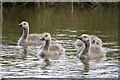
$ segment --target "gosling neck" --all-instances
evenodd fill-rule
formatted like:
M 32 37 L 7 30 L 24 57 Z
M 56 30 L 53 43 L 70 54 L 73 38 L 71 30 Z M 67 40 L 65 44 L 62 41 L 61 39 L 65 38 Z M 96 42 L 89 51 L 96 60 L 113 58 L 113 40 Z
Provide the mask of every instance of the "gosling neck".
M 82 54 L 87 54 L 89 52 L 90 46 L 91 45 L 90 42 L 84 42 L 85 46 L 85 47 Z
M 51 42 L 51 40 L 46 40 L 45 43 L 43 50 L 44 48 L 44 50 L 48 50 Z
M 22 38 L 25 39 L 28 37 L 29 32 L 29 28 L 23 28 L 23 31 Z

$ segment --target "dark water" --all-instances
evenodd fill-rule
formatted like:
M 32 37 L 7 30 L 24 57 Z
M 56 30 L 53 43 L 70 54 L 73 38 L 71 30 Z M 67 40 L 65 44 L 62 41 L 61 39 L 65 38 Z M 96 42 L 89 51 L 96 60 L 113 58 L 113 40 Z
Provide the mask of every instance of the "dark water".
M 0 45 L 0 62 L 1 68 L 0 72 L 2 77 L 10 78 L 11 77 L 18 77 L 16 78 L 24 77 L 28 78 L 32 77 L 37 78 L 52 78 L 56 77 L 63 78 L 73 77 L 86 78 L 118 78 L 118 62 L 120 53 L 118 50 L 119 46 L 118 45 L 118 11 L 117 7 L 100 7 L 84 9 L 75 7 L 73 12 L 72 14 L 71 7 L 67 5 L 66 6 L 58 7 L 47 7 L 43 8 L 33 7 L 7 8 L 3 8 L 3 14 L 2 35 L 2 43 L 4 43 Z M 49 66 L 45 66 L 43 67 L 44 64 L 42 60 L 40 60 L 35 56 L 29 54 L 27 58 L 24 60 L 22 59 L 20 54 L 21 48 L 17 46 L 16 45 L 17 41 L 21 35 L 22 33 L 22 29 L 17 25 L 23 20 L 28 21 L 30 25 L 30 33 L 38 33 L 47 32 L 51 33 L 52 37 L 56 39 L 58 43 L 62 44 L 66 51 L 65 55 L 65 59 L 51 61 L 51 63 Z M 106 59 L 102 59 L 100 62 L 92 61 L 90 63 L 90 68 L 89 72 L 84 70 L 84 65 L 77 59 L 75 55 L 76 51 L 74 46 L 74 42 L 76 41 L 75 37 L 84 33 L 97 35 L 99 37 L 103 40 L 103 47 L 105 47 L 111 49 L 111 52 L 107 53 Z M 34 54 L 31 49 L 30 51 L 29 49 L 29 53 Z

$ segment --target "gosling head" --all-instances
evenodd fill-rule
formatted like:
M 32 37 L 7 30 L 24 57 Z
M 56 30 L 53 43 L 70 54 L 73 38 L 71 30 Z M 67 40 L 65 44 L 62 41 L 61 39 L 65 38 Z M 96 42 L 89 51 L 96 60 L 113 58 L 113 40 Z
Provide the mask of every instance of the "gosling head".
M 29 26 L 28 22 L 24 21 L 19 24 L 18 25 L 22 27 L 24 29 L 28 29 L 29 27 Z
M 41 39 L 39 40 L 47 41 L 51 40 L 51 36 L 50 33 L 43 33 Z
M 79 37 L 76 38 L 84 42 L 85 43 L 90 43 L 91 39 L 90 35 L 84 34 Z
M 83 34 L 80 36 L 90 36 L 87 34 Z
M 97 37 L 92 40 L 92 44 L 95 45 L 102 46 L 102 40 L 99 38 Z

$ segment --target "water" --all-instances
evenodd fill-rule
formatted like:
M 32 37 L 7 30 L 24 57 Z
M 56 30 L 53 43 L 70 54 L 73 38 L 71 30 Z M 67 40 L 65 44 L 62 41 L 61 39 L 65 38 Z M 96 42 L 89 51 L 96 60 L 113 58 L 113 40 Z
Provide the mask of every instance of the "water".
M 72 14 L 71 12 L 71 8 L 68 4 L 64 6 L 56 7 L 47 7 L 43 8 L 33 7 L 9 8 L 3 8 L 3 14 L 2 35 L 2 43 L 4 43 L 0 45 L 0 63 L 1 67 L 0 72 L 2 77 L 7 78 L 32 78 L 30 77 L 37 78 L 118 78 L 118 62 L 120 54 L 119 55 L 118 47 L 119 49 L 118 42 L 118 11 L 117 7 L 105 7 L 87 8 L 89 9 L 81 8 L 74 8 L 74 10 Z M 38 33 L 47 32 L 51 33 L 52 37 L 57 40 L 58 43 L 62 44 L 66 51 L 65 55 L 65 59 L 53 60 L 51 61 L 50 65 L 46 66 L 42 59 L 40 60 L 33 54 L 36 54 L 38 49 L 40 48 L 34 48 L 30 50 L 28 56 L 24 59 L 22 59 L 21 54 L 21 52 L 22 48 L 17 46 L 16 45 L 18 40 L 22 33 L 22 31 L 20 27 L 18 27 L 18 23 L 19 23 L 23 20 L 27 20 L 30 24 L 30 33 Z M 98 62 L 96 61 L 90 61 L 90 69 L 86 71 L 83 64 L 75 57 L 76 51 L 74 45 L 74 41 L 75 43 L 76 39 L 75 37 L 80 35 L 84 33 L 96 35 L 102 39 L 103 41 L 103 46 L 111 50 L 111 52 L 107 53 L 106 59 L 102 59 L 102 60 Z

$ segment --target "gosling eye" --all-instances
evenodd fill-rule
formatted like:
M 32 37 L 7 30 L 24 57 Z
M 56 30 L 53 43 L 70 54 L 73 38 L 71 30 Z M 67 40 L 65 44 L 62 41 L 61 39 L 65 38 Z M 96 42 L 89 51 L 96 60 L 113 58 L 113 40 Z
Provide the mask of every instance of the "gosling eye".
M 48 37 L 48 35 L 45 35 L 45 37 Z
M 95 40 L 93 40 L 92 43 L 95 43 Z
M 95 43 L 98 45 L 100 43 Z
M 87 36 L 82 36 L 85 38 L 87 38 Z
M 26 25 L 26 23 L 23 23 L 23 25 Z

